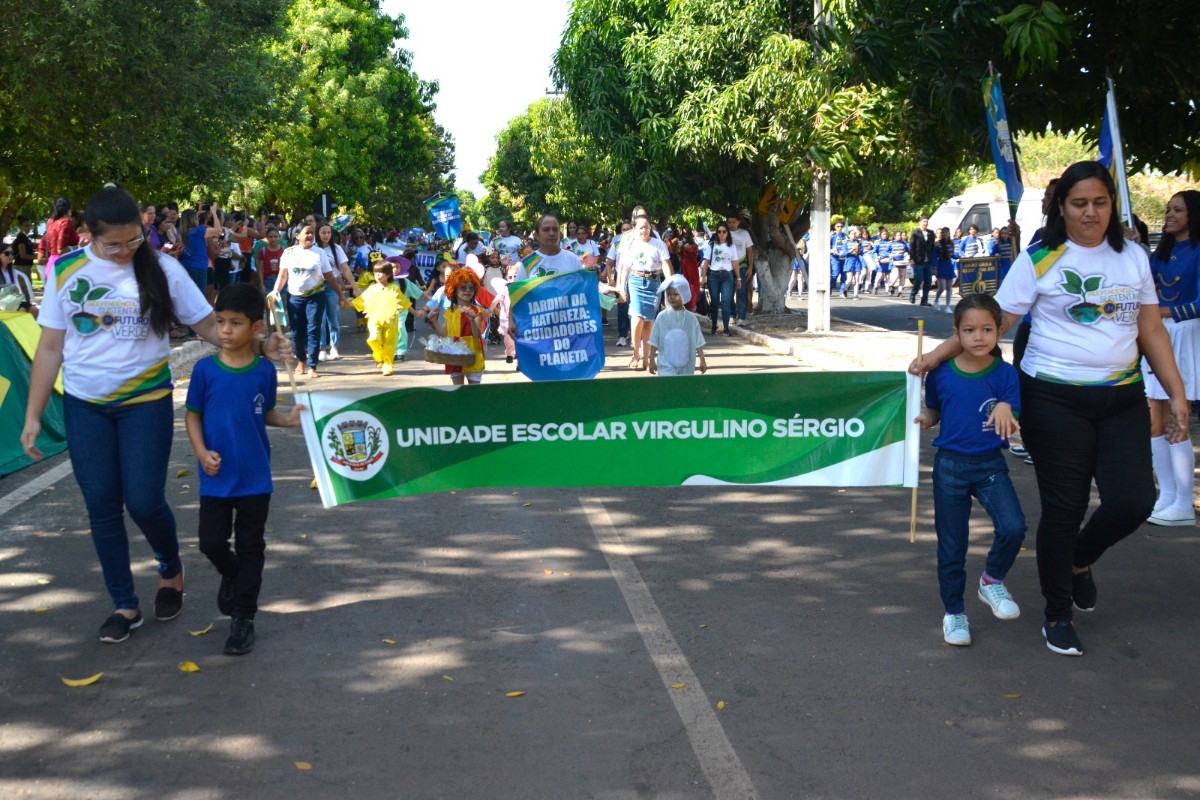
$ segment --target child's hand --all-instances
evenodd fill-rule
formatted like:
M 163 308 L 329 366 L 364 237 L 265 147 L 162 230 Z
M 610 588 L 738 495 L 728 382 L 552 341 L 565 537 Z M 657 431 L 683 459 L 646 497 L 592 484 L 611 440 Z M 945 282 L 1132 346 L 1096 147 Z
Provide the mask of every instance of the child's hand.
M 653 375 L 657 374 L 657 362 L 656 357 L 652 356 L 647 359 L 647 369 L 649 374 Z
M 221 458 L 218 452 L 207 450 L 198 455 L 199 463 L 205 474 L 211 477 L 217 475 L 220 467 Z
M 298 427 L 300 423 L 300 417 L 301 413 L 308 410 L 307 407 L 301 404 L 298 404 L 293 406 L 287 414 L 283 415 L 285 422 L 285 427 Z
M 928 410 L 925 410 L 914 419 L 913 422 L 920 425 L 921 430 L 927 430 L 937 424 Z
M 707 365 L 705 357 L 702 353 L 699 357 L 698 367 L 701 374 L 705 374 L 707 370 Z
M 992 427 L 1000 438 L 1006 441 L 1014 434 L 1020 431 L 1019 424 L 1013 415 L 1011 405 L 1007 403 L 1001 402 L 996 404 L 986 422 L 986 426 Z

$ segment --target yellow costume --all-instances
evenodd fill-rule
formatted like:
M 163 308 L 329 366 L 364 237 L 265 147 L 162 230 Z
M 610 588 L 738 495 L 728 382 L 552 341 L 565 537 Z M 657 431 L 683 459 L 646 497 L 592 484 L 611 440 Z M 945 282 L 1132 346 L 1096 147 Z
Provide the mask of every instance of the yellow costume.
M 485 365 L 483 342 L 481 336 L 476 336 L 469 320 L 465 320 L 459 308 L 455 306 L 443 313 L 448 336 L 457 338 L 468 346 L 475 354 L 476 358 L 473 364 L 459 368 L 450 366 L 445 367 L 447 372 L 478 373 L 484 371 Z
M 400 320 L 400 312 L 409 310 L 411 302 L 394 282 L 383 285 L 376 282 L 351 302 L 358 311 L 365 312 L 368 322 L 368 343 L 371 348 L 375 362 L 381 366 L 382 373 L 386 375 L 392 374 Z

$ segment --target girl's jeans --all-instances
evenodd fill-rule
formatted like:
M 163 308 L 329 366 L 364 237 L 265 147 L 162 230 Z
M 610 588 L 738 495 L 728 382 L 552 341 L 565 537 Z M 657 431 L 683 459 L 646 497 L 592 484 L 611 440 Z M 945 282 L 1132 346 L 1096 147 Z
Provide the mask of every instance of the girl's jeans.
M 172 397 L 126 406 L 108 406 L 92 403 L 65 394 L 63 408 L 71 463 L 87 509 L 92 535 L 108 592 L 116 609 L 131 610 L 139 608 L 130 565 L 129 543 L 123 513 L 126 508 L 154 552 L 160 578 L 171 579 L 182 571 L 175 519 L 164 494 L 174 428 L 174 411 Z

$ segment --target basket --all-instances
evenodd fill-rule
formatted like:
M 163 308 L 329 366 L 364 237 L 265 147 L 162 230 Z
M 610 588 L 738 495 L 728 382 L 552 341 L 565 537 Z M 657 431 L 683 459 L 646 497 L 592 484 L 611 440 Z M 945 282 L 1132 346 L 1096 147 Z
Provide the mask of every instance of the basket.
M 426 362 L 455 366 L 470 366 L 474 364 L 476 360 L 476 354 L 452 354 L 426 349 L 424 353 Z

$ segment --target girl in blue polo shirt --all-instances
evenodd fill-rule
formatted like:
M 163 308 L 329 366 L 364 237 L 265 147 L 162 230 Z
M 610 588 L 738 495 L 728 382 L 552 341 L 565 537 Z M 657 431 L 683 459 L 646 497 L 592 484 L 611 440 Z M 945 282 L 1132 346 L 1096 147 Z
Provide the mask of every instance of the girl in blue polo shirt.
M 993 520 L 995 535 L 978 588 L 978 596 L 999 619 L 1016 619 L 1021 612 L 1003 582 L 1019 551 L 1027 526 L 1002 453 L 1009 437 L 1018 431 L 1020 397 L 1017 371 L 999 356 L 998 344 L 1002 315 L 1000 307 L 990 295 L 974 294 L 960 300 L 954 311 L 954 332 L 964 352 L 933 370 L 926 378 L 926 409 L 914 420 L 924 430 L 941 423 L 941 431 L 932 444 L 938 448 L 933 473 L 939 587 L 944 608 L 943 635 L 947 644 L 963 646 L 972 644 L 964 607 L 965 571 L 972 497 L 977 498 Z

